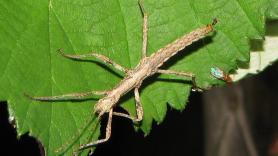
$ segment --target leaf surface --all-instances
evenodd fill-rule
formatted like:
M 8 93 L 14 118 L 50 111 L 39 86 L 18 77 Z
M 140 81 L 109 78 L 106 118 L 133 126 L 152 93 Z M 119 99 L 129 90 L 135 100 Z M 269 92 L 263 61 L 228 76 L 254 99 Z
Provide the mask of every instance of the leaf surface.
M 46 95 L 56 95 L 74 92 L 81 92 L 93 90 L 105 90 L 113 88 L 121 79 L 123 74 L 96 60 L 92 62 L 79 62 L 66 59 L 57 53 L 57 49 L 62 48 L 69 54 L 84 54 L 91 51 L 105 55 L 127 68 L 134 68 L 140 60 L 142 40 L 142 17 L 137 0 L 44 0 L 40 1 L 32 0 L 18 0 L 0 1 L 0 33 L 1 37 L 0 48 L 1 53 L 0 62 L 0 100 L 8 101 L 10 115 L 16 118 L 17 128 L 19 135 L 28 132 L 39 139 L 44 146 L 48 155 L 55 155 L 54 150 L 61 146 L 65 147 L 65 155 L 70 155 L 82 143 L 97 139 L 99 135 L 99 124 L 93 111 L 93 105 L 97 102 L 97 97 L 83 102 L 72 102 L 68 101 L 51 103 L 31 101 L 23 96 L 23 93 L 39 96 Z M 249 62 L 249 38 L 261 39 L 264 35 L 264 25 L 266 9 L 278 2 L 263 0 L 178 0 L 174 1 L 160 0 L 151 1 L 145 0 L 144 5 L 149 17 L 149 27 L 148 56 L 152 53 L 185 34 L 212 21 L 215 17 L 220 21 L 216 28 L 216 33 L 192 45 L 170 60 L 163 68 L 168 69 L 192 72 L 196 75 L 197 84 L 202 87 L 209 87 L 213 85 L 223 83 L 210 75 L 210 68 L 216 66 L 227 72 L 236 68 L 238 62 Z M 184 82 L 184 78 L 164 75 L 157 75 L 146 80 L 140 90 L 141 98 L 144 109 L 144 118 L 140 127 L 146 134 L 150 132 L 153 120 L 159 123 L 163 121 L 167 111 L 167 103 L 172 107 L 179 110 L 184 109 L 190 92 L 191 85 L 190 78 Z M 135 114 L 133 94 L 129 94 L 121 102 L 121 106 L 128 110 L 131 114 Z M 93 118 L 92 124 L 83 131 L 84 123 Z M 75 133 L 82 133 L 80 137 L 75 138 Z
M 231 78 L 235 81 L 236 81 L 247 76 L 248 75 L 250 75 L 258 73 L 262 71 L 269 66 L 275 63 L 278 59 L 278 31 L 277 26 L 278 28 L 278 23 L 276 20 L 275 22 L 271 22 L 267 23 L 265 40 L 263 41 L 255 41 L 251 44 L 252 46 L 252 50 L 250 53 L 250 61 L 248 66 L 243 67 L 239 67 L 234 74 L 231 75 Z

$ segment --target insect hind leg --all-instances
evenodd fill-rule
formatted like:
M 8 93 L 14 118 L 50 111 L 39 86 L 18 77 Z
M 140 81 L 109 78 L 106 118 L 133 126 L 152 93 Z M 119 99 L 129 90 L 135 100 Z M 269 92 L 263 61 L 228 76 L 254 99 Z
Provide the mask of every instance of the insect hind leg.
M 79 151 L 82 151 L 89 148 L 105 142 L 108 141 L 111 135 L 111 130 L 112 120 L 113 114 L 113 110 L 112 108 L 109 112 L 108 120 L 106 128 L 106 132 L 105 137 L 106 138 L 95 141 L 85 144 L 84 144 L 79 147 Z
M 135 99 L 136 107 L 136 111 L 137 115 L 138 116 L 134 117 L 128 114 L 116 112 L 113 112 L 113 115 L 124 117 L 130 119 L 134 122 L 137 123 L 135 122 L 140 122 L 143 118 L 143 109 L 140 99 L 139 93 L 139 89 L 137 86 L 134 91 Z

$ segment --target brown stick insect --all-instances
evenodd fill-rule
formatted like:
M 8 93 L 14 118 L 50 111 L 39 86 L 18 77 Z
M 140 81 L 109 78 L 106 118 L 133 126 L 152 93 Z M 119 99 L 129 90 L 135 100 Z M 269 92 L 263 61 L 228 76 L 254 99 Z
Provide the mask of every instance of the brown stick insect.
M 197 29 L 177 39 L 173 42 L 160 49 L 156 52 L 149 56 L 146 55 L 147 46 L 148 20 L 148 15 L 144 9 L 142 0 L 139 0 L 139 4 L 143 17 L 143 25 L 142 27 L 143 31 L 142 54 L 141 59 L 137 66 L 133 69 L 128 69 L 116 63 L 107 57 L 103 55 L 95 53 L 84 54 L 80 55 L 74 55 L 64 54 L 60 49 L 60 53 L 65 57 L 70 59 L 79 60 L 83 60 L 88 57 L 94 57 L 106 63 L 112 65 L 116 69 L 124 72 L 126 75 L 115 87 L 110 90 L 102 91 L 93 91 L 81 93 L 74 93 L 55 96 L 43 97 L 33 97 L 29 96 L 31 99 L 41 101 L 50 101 L 61 100 L 71 98 L 83 98 L 87 96 L 94 95 L 101 95 L 105 96 L 102 98 L 95 104 L 93 112 L 98 114 L 99 118 L 103 116 L 103 114 L 108 113 L 108 122 L 107 122 L 105 138 L 85 144 L 84 144 L 79 147 L 79 151 L 83 150 L 107 141 L 111 135 L 111 130 L 112 116 L 114 115 L 123 117 L 131 119 L 134 122 L 140 122 L 143 118 L 143 109 L 140 100 L 139 93 L 139 89 L 142 83 L 146 78 L 151 76 L 157 73 L 164 74 L 168 74 L 187 77 L 191 78 L 194 89 L 202 89 L 197 87 L 194 74 L 189 72 L 184 72 L 169 70 L 165 70 L 159 69 L 167 60 L 192 43 L 201 39 L 205 37 L 209 33 L 213 31 L 213 26 L 218 22 L 215 18 L 212 23 L 205 26 Z M 119 99 L 132 90 L 134 90 L 136 109 L 136 118 L 128 114 L 113 111 L 113 108 L 117 106 Z

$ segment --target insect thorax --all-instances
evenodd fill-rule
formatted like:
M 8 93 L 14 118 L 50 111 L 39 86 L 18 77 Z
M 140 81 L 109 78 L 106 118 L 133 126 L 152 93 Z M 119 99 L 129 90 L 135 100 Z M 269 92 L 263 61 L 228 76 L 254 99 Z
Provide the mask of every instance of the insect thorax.
M 113 106 L 114 108 L 114 106 L 118 101 L 120 97 L 116 96 L 109 96 L 109 95 L 101 99 L 96 103 L 94 107 L 94 111 L 100 115 L 100 116 L 105 113 L 110 111 Z

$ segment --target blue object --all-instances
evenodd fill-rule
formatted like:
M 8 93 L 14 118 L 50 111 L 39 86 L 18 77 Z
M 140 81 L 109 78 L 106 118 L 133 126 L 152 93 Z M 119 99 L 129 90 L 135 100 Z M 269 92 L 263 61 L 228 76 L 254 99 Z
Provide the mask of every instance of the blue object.
M 224 74 L 223 70 L 219 69 L 221 68 L 216 67 L 212 67 L 211 70 L 211 75 L 218 79 L 224 79 L 225 78 L 225 74 Z

